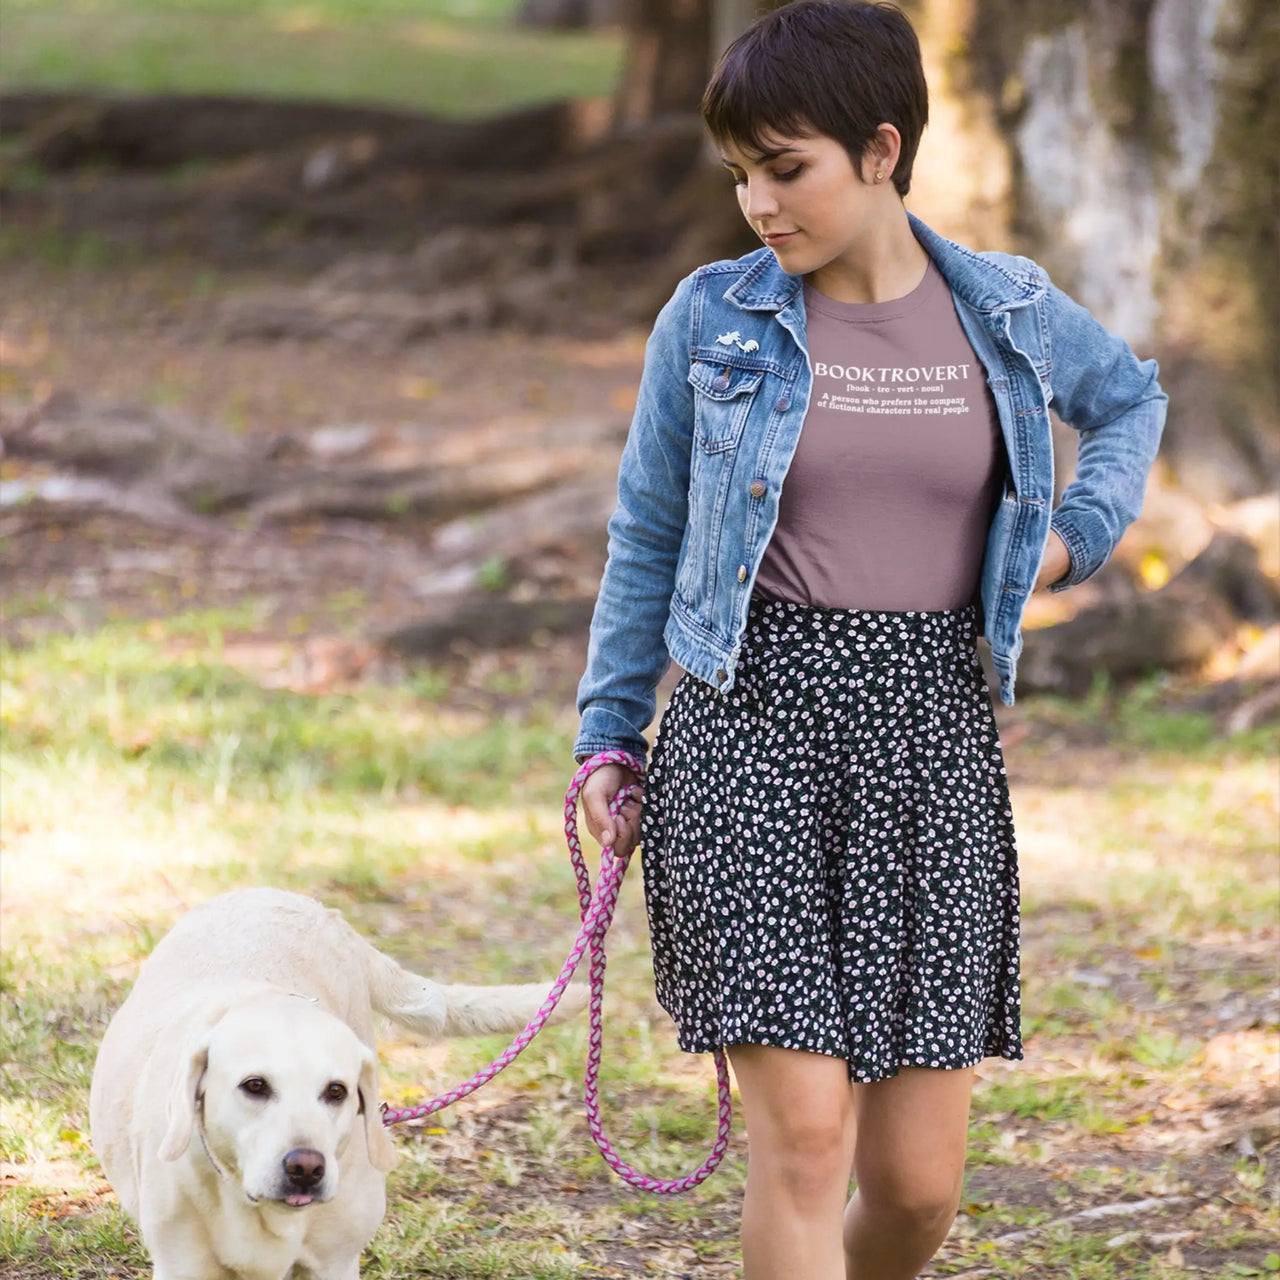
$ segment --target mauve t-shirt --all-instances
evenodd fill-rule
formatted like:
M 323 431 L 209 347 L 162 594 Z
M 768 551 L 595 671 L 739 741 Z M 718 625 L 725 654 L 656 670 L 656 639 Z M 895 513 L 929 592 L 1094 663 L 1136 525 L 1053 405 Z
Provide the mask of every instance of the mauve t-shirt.
M 881 303 L 853 304 L 832 300 L 806 284 L 804 295 L 813 389 L 794 457 L 782 487 L 778 522 L 758 571 L 755 590 L 764 596 L 829 607 L 889 610 L 955 610 L 976 600 L 987 531 L 1002 488 L 1004 452 L 995 406 L 983 369 L 960 324 L 948 283 L 931 260 L 920 284 L 906 296 Z

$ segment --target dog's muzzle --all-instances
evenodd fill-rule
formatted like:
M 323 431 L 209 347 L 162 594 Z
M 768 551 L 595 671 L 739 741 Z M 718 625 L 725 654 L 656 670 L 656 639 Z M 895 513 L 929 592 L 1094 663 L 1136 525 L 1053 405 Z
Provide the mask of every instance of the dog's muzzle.
M 283 1176 L 281 1190 L 281 1199 L 288 1205 L 294 1207 L 304 1207 L 318 1198 L 326 1172 L 325 1157 L 321 1152 L 306 1147 L 289 1151 L 282 1159 Z

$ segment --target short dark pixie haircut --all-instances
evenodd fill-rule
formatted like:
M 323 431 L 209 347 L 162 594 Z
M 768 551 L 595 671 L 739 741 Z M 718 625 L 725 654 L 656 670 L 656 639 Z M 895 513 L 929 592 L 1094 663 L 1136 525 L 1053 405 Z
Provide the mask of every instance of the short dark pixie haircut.
M 748 153 L 765 153 L 764 136 L 771 133 L 794 136 L 828 135 L 842 144 L 857 168 L 880 124 L 894 124 L 901 136 L 901 155 L 891 178 L 900 195 L 908 194 L 916 151 L 928 116 L 928 96 L 918 38 L 906 16 L 894 4 L 839 0 L 795 0 L 757 19 L 723 54 L 704 93 L 700 110 L 709 131 L 717 142 L 731 141 Z

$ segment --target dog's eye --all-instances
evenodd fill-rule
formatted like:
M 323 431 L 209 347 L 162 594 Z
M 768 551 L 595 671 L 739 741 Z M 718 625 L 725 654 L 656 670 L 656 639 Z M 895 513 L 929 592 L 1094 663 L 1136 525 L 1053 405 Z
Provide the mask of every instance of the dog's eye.
M 244 1093 L 257 1097 L 268 1097 L 271 1091 L 268 1083 L 263 1077 L 247 1077 L 239 1086 Z
M 348 1095 L 348 1090 L 346 1085 L 336 1081 L 330 1083 L 326 1088 L 323 1095 L 324 1100 L 334 1103 L 339 1103 L 345 1100 Z

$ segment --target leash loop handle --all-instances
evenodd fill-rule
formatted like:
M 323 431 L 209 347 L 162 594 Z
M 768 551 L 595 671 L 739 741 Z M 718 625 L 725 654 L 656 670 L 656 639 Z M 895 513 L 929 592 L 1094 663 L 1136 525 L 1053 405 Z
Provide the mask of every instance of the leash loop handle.
M 608 750 L 588 758 L 574 776 L 565 795 L 564 816 L 566 841 L 578 886 L 581 928 L 557 979 L 533 1019 L 500 1056 L 454 1089 L 414 1108 L 394 1109 L 382 1104 L 383 1123 L 387 1126 L 432 1115 L 482 1087 L 513 1062 L 544 1027 L 586 952 L 590 951 L 589 1039 L 584 1088 L 585 1109 L 592 1138 L 607 1164 L 630 1185 L 657 1194 L 679 1194 L 703 1182 L 722 1161 L 730 1138 L 732 1114 L 728 1070 L 723 1048 L 713 1051 L 717 1072 L 718 1132 L 709 1157 L 692 1173 L 678 1179 L 657 1179 L 633 1169 L 616 1154 L 604 1131 L 599 1098 L 599 1077 L 603 1045 L 603 997 L 606 960 L 604 943 L 630 856 L 617 857 L 612 846 L 602 847 L 599 874 L 593 891 L 578 833 L 576 804 L 584 782 L 597 769 L 613 763 L 624 765 L 642 779 L 646 771 L 636 756 L 621 750 Z M 618 817 L 630 790 L 623 786 L 610 801 L 610 816 Z

